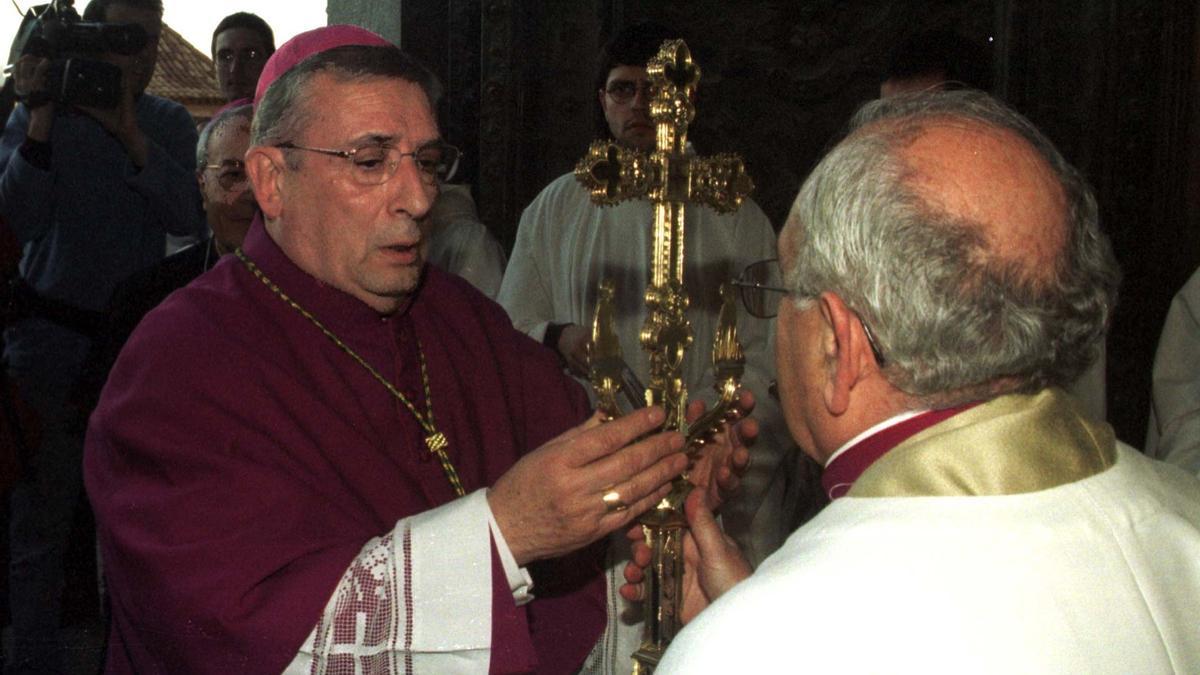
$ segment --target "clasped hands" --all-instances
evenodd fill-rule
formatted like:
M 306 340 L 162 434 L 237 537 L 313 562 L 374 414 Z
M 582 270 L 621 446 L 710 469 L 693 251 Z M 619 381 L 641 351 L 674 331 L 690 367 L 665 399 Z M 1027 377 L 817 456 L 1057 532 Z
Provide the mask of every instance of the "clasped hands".
M 637 410 L 603 425 L 599 413 L 528 454 L 501 476 L 487 494 L 497 524 L 518 564 L 524 565 L 532 561 L 560 556 L 589 544 L 629 524 L 668 494 L 671 480 L 684 472 L 709 504 L 720 504 L 738 485 L 740 476 L 749 464 L 748 447 L 758 435 L 758 422 L 748 417 L 723 428 L 701 451 L 690 468 L 683 435 L 677 431 L 657 432 L 666 417 L 660 406 Z M 746 416 L 754 407 L 754 398 L 748 391 L 740 391 L 738 405 Z M 693 402 L 688 409 L 688 420 L 696 419 L 705 410 L 702 402 Z M 626 508 L 611 508 L 613 491 Z

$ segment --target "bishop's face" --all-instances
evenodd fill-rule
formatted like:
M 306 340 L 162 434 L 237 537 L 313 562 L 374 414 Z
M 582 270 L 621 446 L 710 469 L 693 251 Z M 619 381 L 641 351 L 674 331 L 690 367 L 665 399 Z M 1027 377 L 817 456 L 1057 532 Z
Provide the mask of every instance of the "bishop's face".
M 306 125 L 295 138 L 283 139 L 297 146 L 348 152 L 367 147 L 389 146 L 404 154 L 395 166 L 395 173 L 380 184 L 363 184 L 350 160 L 318 152 L 289 149 L 278 179 L 278 200 L 269 200 L 261 193 L 258 199 L 268 220 L 268 231 L 293 261 L 311 275 L 351 295 L 384 315 L 396 311 L 418 284 L 424 261 L 425 218 L 438 192 L 436 178 L 418 168 L 410 153 L 439 141 L 434 115 L 424 91 L 417 84 L 401 79 L 377 78 L 343 81 L 330 74 L 318 73 L 306 84 L 302 105 L 306 105 Z
M 618 143 L 641 151 L 653 151 L 655 144 L 655 127 L 649 115 L 650 89 L 646 67 L 621 65 L 610 70 L 604 89 L 598 92 L 599 100 L 611 133 Z

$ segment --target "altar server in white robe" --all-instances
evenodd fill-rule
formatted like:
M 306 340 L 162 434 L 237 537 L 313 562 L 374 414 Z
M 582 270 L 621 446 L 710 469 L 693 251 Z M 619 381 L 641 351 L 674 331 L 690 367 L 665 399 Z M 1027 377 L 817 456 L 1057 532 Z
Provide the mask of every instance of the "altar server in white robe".
M 786 288 L 777 319 L 779 392 L 790 431 L 803 448 L 825 466 L 823 483 L 833 502 L 747 578 L 749 569 L 696 495 L 690 500 L 685 613 L 690 622 L 671 646 L 657 673 L 775 672 L 799 667 L 813 672 L 1200 673 L 1200 480 L 1116 441 L 1109 426 L 1082 413 L 1079 404 L 1060 390 L 1094 358 L 1112 314 L 1119 274 L 1109 243 L 1098 227 L 1096 201 L 1079 175 L 1027 120 L 980 92 L 914 94 L 869 103 L 856 117 L 849 135 L 823 160 L 802 188 L 779 241 Z M 638 597 L 643 569 L 631 565 L 623 594 Z

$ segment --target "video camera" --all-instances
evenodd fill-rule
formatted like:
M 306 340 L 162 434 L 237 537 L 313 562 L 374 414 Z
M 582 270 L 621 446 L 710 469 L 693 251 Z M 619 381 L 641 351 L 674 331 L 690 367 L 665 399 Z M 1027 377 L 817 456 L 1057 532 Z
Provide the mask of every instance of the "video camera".
M 83 21 L 73 6 L 73 0 L 54 0 L 50 4 L 33 7 L 26 14 L 10 51 L 10 70 L 19 56 L 28 54 L 51 59 L 46 75 L 44 91 L 27 93 L 26 104 L 33 106 L 49 101 L 67 104 L 111 109 L 119 105 L 121 94 L 121 69 L 115 65 L 87 57 L 102 54 L 133 55 L 142 50 L 148 41 L 148 35 L 141 26 L 134 24 L 113 24 Z

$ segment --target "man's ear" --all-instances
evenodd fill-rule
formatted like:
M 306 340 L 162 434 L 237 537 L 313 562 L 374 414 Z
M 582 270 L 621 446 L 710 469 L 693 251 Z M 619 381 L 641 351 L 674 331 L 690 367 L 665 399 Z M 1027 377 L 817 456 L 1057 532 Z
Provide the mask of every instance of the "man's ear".
M 822 345 L 826 366 L 826 375 L 823 393 L 826 407 L 832 415 L 840 415 L 848 409 L 852 391 L 857 384 L 869 374 L 874 359 L 857 314 L 846 305 L 839 296 L 831 292 L 825 292 L 818 298 L 821 314 Z
M 247 151 L 245 158 L 245 167 L 252 186 L 256 201 L 266 220 L 273 220 L 278 218 L 282 210 L 282 195 L 285 157 L 282 149 L 264 146 L 254 146 Z

